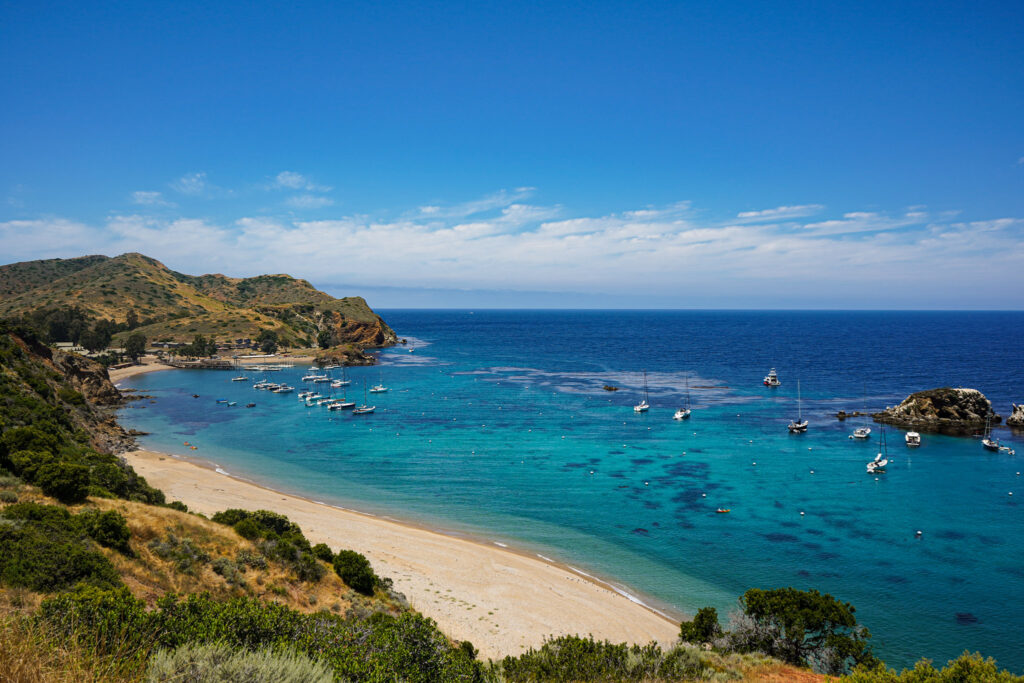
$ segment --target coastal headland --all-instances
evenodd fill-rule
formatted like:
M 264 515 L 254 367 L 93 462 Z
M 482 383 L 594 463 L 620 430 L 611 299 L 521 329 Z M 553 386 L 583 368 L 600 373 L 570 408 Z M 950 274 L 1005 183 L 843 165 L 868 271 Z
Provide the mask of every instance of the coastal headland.
M 271 509 L 298 523 L 311 542 L 325 542 L 334 549 L 353 549 L 368 556 L 377 574 L 393 579 L 395 589 L 404 594 L 415 609 L 434 619 L 449 637 L 473 642 L 484 659 L 518 654 L 542 643 L 545 637 L 572 634 L 591 634 L 596 638 L 619 642 L 670 644 L 678 638 L 678 624 L 596 580 L 559 565 L 513 551 L 285 494 L 217 472 L 214 468 L 152 451 L 138 450 L 125 454 L 128 463 L 152 485 L 164 491 L 169 499 L 181 500 L 193 511 L 209 515 L 228 508 Z

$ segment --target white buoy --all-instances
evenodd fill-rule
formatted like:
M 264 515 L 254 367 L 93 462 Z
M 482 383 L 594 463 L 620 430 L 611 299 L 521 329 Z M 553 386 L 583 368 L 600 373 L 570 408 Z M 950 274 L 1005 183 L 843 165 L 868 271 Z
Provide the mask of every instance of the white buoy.
M 706 494 L 703 494 L 702 492 L 702 498 L 706 498 Z
M 805 516 L 805 512 L 804 511 L 800 511 L 800 516 Z
M 814 474 L 816 472 L 813 470 L 814 469 L 810 470 L 810 474 Z
M 646 486 L 650 485 L 649 484 L 649 482 L 645 481 L 644 484 Z
M 752 462 L 752 466 L 756 466 L 757 464 L 756 460 L 755 462 Z

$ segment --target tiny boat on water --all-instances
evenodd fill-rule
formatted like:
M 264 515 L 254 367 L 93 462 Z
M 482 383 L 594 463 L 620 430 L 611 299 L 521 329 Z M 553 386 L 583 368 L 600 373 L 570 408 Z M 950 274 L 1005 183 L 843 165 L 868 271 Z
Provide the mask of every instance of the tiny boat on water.
M 725 508 L 718 508 L 717 510 L 716 508 L 716 513 L 721 514 L 727 513 L 731 512 L 731 509 Z
M 649 411 L 650 406 L 648 399 L 648 388 L 646 374 L 646 370 L 643 371 L 644 393 L 644 398 L 640 403 L 634 406 L 634 411 L 638 413 Z
M 774 387 L 779 386 L 781 383 L 779 379 L 775 368 L 771 368 L 768 374 L 764 377 L 763 382 L 764 386 Z
M 871 428 L 866 426 L 855 429 L 849 438 L 854 439 L 867 439 L 871 433 Z
M 797 386 L 798 418 L 795 420 L 790 422 L 788 426 L 789 433 L 803 433 L 807 431 L 808 425 L 808 421 L 802 418 L 802 405 L 800 389 L 800 380 L 797 380 Z
M 909 447 L 916 447 L 921 445 L 921 438 L 920 434 L 914 431 L 906 432 L 905 439 L 906 445 Z

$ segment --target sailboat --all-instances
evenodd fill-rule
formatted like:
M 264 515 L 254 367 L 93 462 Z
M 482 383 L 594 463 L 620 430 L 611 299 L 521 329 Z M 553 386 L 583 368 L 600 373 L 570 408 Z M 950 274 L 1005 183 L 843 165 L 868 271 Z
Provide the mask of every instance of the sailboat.
M 638 413 L 649 411 L 650 406 L 648 399 L 648 388 L 647 383 L 646 370 L 643 371 L 644 383 L 644 399 L 638 404 L 634 406 L 634 411 Z
M 331 382 L 331 386 L 335 388 L 340 388 L 348 386 L 352 383 L 347 377 L 347 372 L 345 367 L 343 365 L 342 370 L 342 379 L 336 379 Z
M 788 429 L 790 433 L 802 433 L 807 431 L 808 425 L 808 421 L 802 418 L 802 406 L 800 388 L 800 380 L 797 381 L 798 405 L 798 416 L 797 420 L 789 422 Z
M 887 447 L 886 443 L 884 425 L 883 425 L 880 431 L 879 451 L 875 458 L 866 464 L 866 470 L 868 474 L 877 474 L 885 472 L 885 468 L 889 462 L 887 455 Z
M 343 397 L 340 399 L 336 399 L 329 407 L 328 405 L 329 410 L 338 410 L 355 409 L 355 401 L 347 401 L 347 393 L 343 388 Z
M 998 440 L 992 436 L 991 429 L 991 416 L 986 417 L 986 423 L 985 430 L 982 441 L 983 448 L 992 451 L 1000 451 L 1000 444 Z
M 855 429 L 850 438 L 855 439 L 867 439 L 872 431 L 870 427 L 865 424 Z M 866 389 L 865 387 L 864 411 L 866 420 L 867 411 L 866 410 Z
M 686 378 L 686 396 L 684 406 L 676 411 L 673 417 L 674 420 L 683 420 L 689 418 L 691 414 L 690 399 L 690 394 L 688 382 L 688 372 Z
M 371 388 L 369 389 L 370 393 L 384 393 L 388 391 L 387 387 L 383 385 L 382 380 L 382 372 L 379 376 L 379 383 Z
M 366 395 L 366 383 L 364 378 L 364 404 L 353 409 L 353 415 L 360 415 L 373 413 L 375 409 L 375 406 L 369 406 Z

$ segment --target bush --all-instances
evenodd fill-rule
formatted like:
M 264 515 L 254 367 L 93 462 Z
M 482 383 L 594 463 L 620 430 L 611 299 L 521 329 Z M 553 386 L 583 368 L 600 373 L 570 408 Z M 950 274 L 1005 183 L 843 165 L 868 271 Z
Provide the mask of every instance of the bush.
M 718 621 L 717 610 L 712 607 L 700 608 L 691 622 L 681 622 L 680 639 L 685 642 L 699 644 L 712 641 L 722 634 L 721 628 Z
M 978 653 L 964 652 L 958 659 L 949 661 L 945 669 L 937 670 L 929 660 L 918 661 L 913 670 L 905 670 L 899 674 L 889 669 L 882 662 L 876 662 L 873 666 L 861 666 L 840 680 L 849 683 L 1024 683 L 1024 676 L 1016 676 L 1004 670 L 999 670 L 993 658 L 985 659 Z
M 312 551 L 313 555 L 327 563 L 333 563 L 334 558 L 334 554 L 328 545 L 323 543 L 319 543 L 312 547 Z
M 43 523 L 25 520 L 18 524 L 0 524 L 0 583 L 10 586 L 22 587 L 41 592 L 52 592 L 66 589 L 80 583 L 106 588 L 120 585 L 120 578 L 107 558 L 101 553 L 90 548 L 87 542 L 69 530 L 57 527 L 50 527 Z
M 71 504 L 82 502 L 86 499 L 88 493 L 90 477 L 88 468 L 82 465 L 62 461 L 43 465 L 36 474 L 35 481 L 46 495 L 52 496 L 64 503 Z
M 170 651 L 158 651 L 151 660 L 146 675 L 147 683 L 169 682 L 182 683 L 330 683 L 333 679 L 333 673 L 329 667 L 313 660 L 303 654 L 292 651 L 272 652 L 268 650 L 253 652 L 246 650 L 233 650 L 225 645 L 186 645 Z
M 185 513 L 187 513 L 188 509 L 187 505 L 180 501 L 171 501 L 173 502 L 166 503 L 166 507 Z
M 16 503 L 18 500 L 18 495 L 14 491 L 6 490 L 2 490 L 0 493 L 0 502 L 5 503 Z
M 810 666 L 823 673 L 839 674 L 858 664 L 872 664 L 876 661 L 867 642 L 870 637 L 868 630 L 856 623 L 853 606 L 814 590 L 802 591 L 791 588 L 769 590 L 750 589 L 739 599 L 745 619 L 735 620 L 729 637 L 735 649 L 742 651 L 759 651 L 795 665 Z
M 126 555 L 133 555 L 129 543 L 131 536 L 126 520 L 120 513 L 112 510 L 102 512 L 98 510 L 93 509 L 84 511 L 77 516 L 85 532 L 99 544 L 117 550 Z
M 333 561 L 333 565 L 336 572 L 346 585 L 358 592 L 367 595 L 372 595 L 378 580 L 367 558 L 358 552 L 350 550 L 339 550 Z

